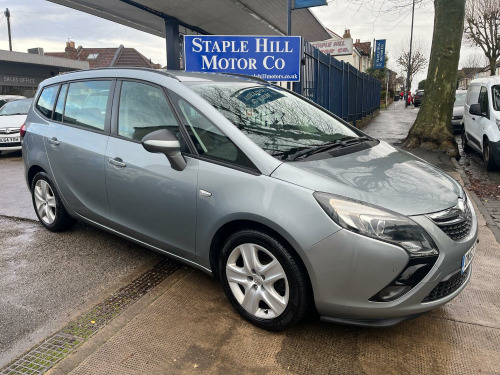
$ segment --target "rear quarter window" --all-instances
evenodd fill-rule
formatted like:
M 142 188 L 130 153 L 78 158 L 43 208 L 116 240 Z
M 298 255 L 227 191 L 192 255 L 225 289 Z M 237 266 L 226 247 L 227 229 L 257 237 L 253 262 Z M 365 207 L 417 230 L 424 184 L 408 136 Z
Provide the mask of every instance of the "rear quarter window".
M 37 101 L 36 106 L 37 110 L 45 117 L 51 119 L 53 110 L 54 107 L 55 99 L 57 92 L 58 86 L 50 86 L 44 88 Z

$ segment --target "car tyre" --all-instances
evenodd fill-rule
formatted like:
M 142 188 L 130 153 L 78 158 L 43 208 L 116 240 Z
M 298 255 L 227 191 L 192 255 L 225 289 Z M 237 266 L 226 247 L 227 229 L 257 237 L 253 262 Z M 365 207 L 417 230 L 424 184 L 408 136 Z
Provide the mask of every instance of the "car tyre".
M 468 143 L 464 128 L 462 128 L 462 133 L 461 137 L 462 143 L 462 147 L 463 151 L 467 153 L 472 151 L 472 149 L 470 145 Z
M 32 181 L 31 188 L 32 200 L 36 215 L 43 226 L 53 232 L 58 232 L 66 230 L 74 224 L 75 220 L 70 216 L 63 205 L 61 200 L 53 184 L 48 175 L 44 172 L 39 172 L 34 177 Z
M 219 264 L 219 273 L 224 291 L 233 308 L 247 320 L 258 327 L 272 331 L 280 331 L 292 326 L 304 318 L 308 311 L 309 301 L 311 296 L 308 277 L 303 266 L 277 238 L 266 233 L 250 229 L 237 232 L 230 236 L 223 246 Z
M 491 151 L 488 139 L 485 139 L 483 143 L 483 160 L 485 167 L 487 171 L 491 171 L 495 170 L 496 166 L 493 158 L 491 154 Z

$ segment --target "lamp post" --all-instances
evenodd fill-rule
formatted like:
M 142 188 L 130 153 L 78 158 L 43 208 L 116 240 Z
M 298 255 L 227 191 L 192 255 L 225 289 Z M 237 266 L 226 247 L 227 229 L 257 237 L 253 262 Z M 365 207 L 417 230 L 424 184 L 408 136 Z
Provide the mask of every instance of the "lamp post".
M 288 0 L 287 5 L 287 36 L 291 36 L 291 24 L 292 6 L 292 0 Z
M 412 44 L 413 32 L 414 18 L 414 14 L 415 0 L 413 0 L 412 9 L 412 16 L 411 29 L 410 44 L 409 55 L 408 64 L 407 75 L 405 96 L 405 109 L 408 105 L 408 91 L 410 91 L 411 90 L 410 85 L 410 71 L 412 64 L 411 65 L 412 53 Z
M 11 35 L 10 18 L 10 12 L 8 8 L 6 8 L 6 10 L 4 13 L 5 16 L 7 20 L 8 30 L 9 48 L 10 51 L 12 51 L 12 42 Z

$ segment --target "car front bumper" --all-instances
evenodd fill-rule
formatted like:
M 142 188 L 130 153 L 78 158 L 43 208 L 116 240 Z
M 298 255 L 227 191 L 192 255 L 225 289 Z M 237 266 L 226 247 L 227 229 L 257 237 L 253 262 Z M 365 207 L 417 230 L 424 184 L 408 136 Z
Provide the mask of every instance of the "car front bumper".
M 452 119 L 451 122 L 452 129 L 455 131 L 461 131 L 463 126 L 462 122 L 462 118 L 457 118 L 459 119 Z
M 395 324 L 403 320 L 415 317 L 443 305 L 457 296 L 465 287 L 471 278 L 472 264 L 464 275 L 460 275 L 463 255 L 477 242 L 478 232 L 477 219 L 471 206 L 472 222 L 469 234 L 462 241 L 454 241 L 424 215 L 411 218 L 422 226 L 433 239 L 439 250 L 439 256 L 431 269 L 420 282 L 404 295 L 392 301 L 386 302 L 369 301 L 373 296 L 390 284 L 406 267 L 410 258 L 404 249 L 397 246 L 357 234 L 344 229 L 337 232 L 305 251 L 306 265 L 308 267 L 314 294 L 316 308 L 322 319 L 326 321 L 368 326 L 385 326 Z M 459 279 L 451 293 L 442 295 L 429 302 L 423 302 L 431 293 L 444 284 L 454 282 Z

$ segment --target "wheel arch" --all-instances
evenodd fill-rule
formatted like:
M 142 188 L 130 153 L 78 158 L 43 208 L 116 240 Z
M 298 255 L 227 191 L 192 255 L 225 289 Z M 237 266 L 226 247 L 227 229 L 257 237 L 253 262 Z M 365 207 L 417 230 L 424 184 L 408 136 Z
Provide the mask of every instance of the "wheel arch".
M 32 183 L 34 178 L 36 174 L 40 172 L 44 172 L 47 173 L 45 169 L 44 169 L 38 165 L 31 165 L 29 169 L 27 175 L 27 182 L 28 184 L 30 189 L 31 189 Z
M 482 146 L 484 150 L 484 146 L 485 142 L 489 142 L 489 139 L 487 135 L 485 134 L 483 134 L 482 141 Z
M 276 229 L 268 225 L 258 221 L 250 219 L 233 219 L 220 226 L 212 238 L 209 253 L 209 260 L 212 273 L 216 278 L 219 278 L 218 265 L 220 252 L 225 241 L 234 233 L 241 230 L 252 229 L 260 231 L 274 237 L 284 245 L 290 253 L 300 264 L 304 272 L 306 272 L 310 287 L 311 283 L 308 270 L 302 258 L 297 250 L 298 244 L 292 245 L 292 240 L 287 240 L 288 234 L 283 235 Z

